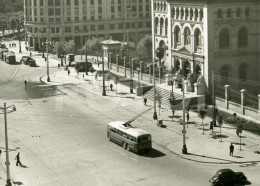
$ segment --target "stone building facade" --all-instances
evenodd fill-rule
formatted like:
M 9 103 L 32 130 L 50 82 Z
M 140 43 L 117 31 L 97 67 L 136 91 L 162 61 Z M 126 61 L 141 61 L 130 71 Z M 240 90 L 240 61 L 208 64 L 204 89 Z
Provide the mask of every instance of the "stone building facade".
M 260 46 L 260 1 L 254 0 L 231 0 L 227 1 L 223 0 L 153 0 L 152 5 L 152 11 L 153 43 L 154 51 L 159 47 L 165 48 L 165 55 L 163 59 L 168 69 L 172 67 L 178 69 L 182 69 L 184 76 L 190 72 L 197 75 L 201 74 L 204 76 L 207 86 L 210 87 L 212 74 L 215 74 L 215 81 L 222 85 L 229 84 L 234 87 L 238 88 L 245 88 L 254 91 L 258 90 L 256 86 L 260 79 L 259 71 L 260 69 L 259 52 Z
M 29 35 L 29 42 L 30 46 L 37 50 L 41 47 L 41 43 L 47 39 L 57 41 L 61 39 L 69 40 L 74 39 L 77 46 L 83 45 L 86 40 L 94 36 L 97 37 L 103 37 L 107 39 L 111 36 L 116 40 L 123 41 L 129 41 L 136 42 L 147 33 L 151 33 L 151 0 L 24 0 L 26 25 Z

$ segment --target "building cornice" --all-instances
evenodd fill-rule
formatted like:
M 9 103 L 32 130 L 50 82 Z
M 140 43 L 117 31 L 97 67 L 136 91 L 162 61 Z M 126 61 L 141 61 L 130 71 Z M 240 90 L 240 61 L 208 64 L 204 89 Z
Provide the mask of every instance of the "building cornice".
M 197 4 L 195 3 L 202 4 L 223 4 L 240 3 L 260 3 L 259 1 L 255 0 L 167 0 L 168 3 L 177 3 L 190 4 L 190 3 Z

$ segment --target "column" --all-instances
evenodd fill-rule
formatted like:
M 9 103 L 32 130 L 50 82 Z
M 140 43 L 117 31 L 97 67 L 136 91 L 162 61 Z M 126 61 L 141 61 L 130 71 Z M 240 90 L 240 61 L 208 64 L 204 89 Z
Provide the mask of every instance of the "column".
M 112 70 L 112 53 L 110 51 L 109 56 L 109 69 Z
M 116 71 L 118 72 L 119 71 L 119 67 L 118 63 L 119 55 L 117 53 L 116 58 Z
M 230 94 L 229 96 L 230 92 L 229 91 L 230 85 L 226 85 L 224 86 L 225 88 L 225 99 L 226 109 L 229 109 L 229 98 Z
M 201 21 L 201 11 L 203 10 L 199 9 L 198 10 L 198 21 Z
M 194 60 L 190 61 L 191 75 L 192 74 L 194 73 L 194 61 L 192 61 Z
M 126 57 L 123 57 L 124 65 L 124 77 L 126 77 Z
M 194 8 L 192 9 L 193 13 L 192 21 L 195 21 L 196 14 L 195 16 L 196 9 Z
M 191 8 L 188 8 L 188 19 L 190 22 L 192 18 L 191 15 Z
M 131 62 L 131 80 L 134 76 L 134 59 L 132 59 Z
M 180 63 L 180 68 L 182 71 L 183 67 L 183 62 L 181 58 L 178 59 Z
M 241 111 L 243 115 L 245 114 L 244 110 L 245 104 L 245 94 L 246 90 L 244 89 L 243 89 L 241 91 Z
M 183 14 L 183 19 L 185 20 L 187 15 L 186 14 L 186 8 L 183 8 L 183 12 L 184 16 Z

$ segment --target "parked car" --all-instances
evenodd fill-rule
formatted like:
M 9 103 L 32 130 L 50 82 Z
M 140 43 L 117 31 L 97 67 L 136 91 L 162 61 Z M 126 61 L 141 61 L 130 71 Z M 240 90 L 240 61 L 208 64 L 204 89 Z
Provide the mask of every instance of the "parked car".
M 94 72 L 94 68 L 92 67 L 92 63 L 88 62 L 76 62 L 75 66 L 75 70 L 78 72 Z
M 229 169 L 219 169 L 214 176 L 209 180 L 212 184 L 212 186 L 231 186 L 235 184 L 242 184 L 246 182 L 247 180 L 247 179 L 243 172 L 234 172 L 233 170 Z
M 28 65 L 30 61 L 33 61 L 34 61 L 35 64 L 35 61 L 34 59 L 29 56 L 22 56 L 21 61 L 20 59 L 20 63 L 25 63 L 23 64 Z M 31 62 L 31 63 L 32 63 L 32 62 Z
M 37 65 L 36 66 L 36 61 L 35 60 L 31 58 L 28 63 L 29 66 L 32 67 L 36 67 Z

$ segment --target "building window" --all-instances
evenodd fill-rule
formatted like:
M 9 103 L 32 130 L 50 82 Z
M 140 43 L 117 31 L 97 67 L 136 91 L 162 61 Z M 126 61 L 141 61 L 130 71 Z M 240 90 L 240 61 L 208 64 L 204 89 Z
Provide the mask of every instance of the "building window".
M 53 6 L 53 2 L 55 1 L 51 0 L 48 0 L 48 6 Z
M 226 29 L 225 29 L 220 32 L 219 43 L 220 49 L 227 48 L 229 48 L 230 44 L 230 38 L 229 31 Z
M 70 0 L 67 0 L 67 5 L 70 5 Z
M 91 5 L 94 5 L 94 0 L 91 0 Z
M 87 13 L 87 8 L 85 7 L 83 7 L 83 14 L 86 15 Z
M 55 27 L 52 27 L 51 29 L 51 33 L 55 33 Z
M 227 11 L 227 18 L 231 18 L 232 16 L 232 11 L 233 10 L 229 9 Z
M 146 22 L 146 27 L 149 28 L 151 27 L 151 22 Z
M 240 8 L 237 8 L 236 13 L 236 17 L 239 18 L 240 18 L 240 11 L 241 13 Z
M 71 32 L 71 27 L 65 27 L 65 32 L 68 32 L 66 33 Z
M 177 25 L 175 28 L 174 35 L 175 43 L 175 47 L 176 49 L 177 45 L 181 43 L 181 36 L 180 29 Z
M 247 68 L 246 64 L 241 64 L 239 67 L 239 79 L 244 80 L 248 79 L 247 78 Z
M 102 4 L 102 0 L 98 0 L 98 4 L 101 5 Z
M 130 23 L 126 23 L 126 28 L 129 29 L 130 27 Z
M 60 27 L 56 27 L 56 33 L 60 33 Z
M 43 6 L 43 0 L 40 0 L 40 6 Z
M 55 6 L 60 6 L 60 0 L 55 0 Z
M 162 31 L 164 23 L 164 21 L 162 17 L 160 20 L 160 33 L 158 34 L 162 35 Z
M 141 22 L 138 23 L 138 28 L 142 28 L 143 27 L 143 23 Z
M 75 21 L 79 21 L 79 17 L 77 17 L 79 16 L 75 17 Z
M 78 5 L 78 0 L 73 0 L 75 1 L 75 5 Z
M 53 16 L 54 14 L 54 9 L 53 8 L 49 8 L 48 10 L 48 14 L 49 16 Z
M 115 29 L 115 25 L 114 24 L 110 24 L 109 26 L 110 30 L 114 30 Z
M 245 16 L 248 17 L 250 16 L 250 8 L 248 6 L 245 11 Z
M 189 28 L 185 28 L 184 33 L 184 45 L 190 45 L 191 43 L 190 35 L 190 31 Z
M 102 7 L 98 7 L 98 13 L 102 13 Z
M 61 11 L 60 8 L 56 8 L 55 10 L 55 14 L 56 16 L 60 16 L 61 15 Z
M 71 10 L 69 6 L 67 9 L 67 15 L 71 15 Z
M 238 46 L 239 48 L 248 46 L 248 33 L 246 28 L 241 28 L 238 33 Z
M 227 65 L 225 65 L 221 67 L 220 72 L 222 78 L 221 79 L 222 83 L 224 84 L 228 82 L 228 78 L 229 74 L 228 75 L 229 70 L 229 66 Z
M 199 29 L 196 29 L 195 32 L 194 44 L 195 46 L 194 45 L 195 52 L 198 52 L 198 48 L 202 46 L 201 37 L 201 33 Z
M 119 29 L 123 29 L 123 23 L 119 23 L 118 27 Z
M 95 26 L 93 25 L 91 25 L 91 31 L 95 31 Z
M 222 10 L 220 8 L 217 12 L 217 17 L 218 19 L 222 19 Z
M 115 10 L 114 6 L 111 6 L 111 13 L 114 13 L 115 11 Z
M 71 17 L 67 17 L 67 21 L 71 21 Z

